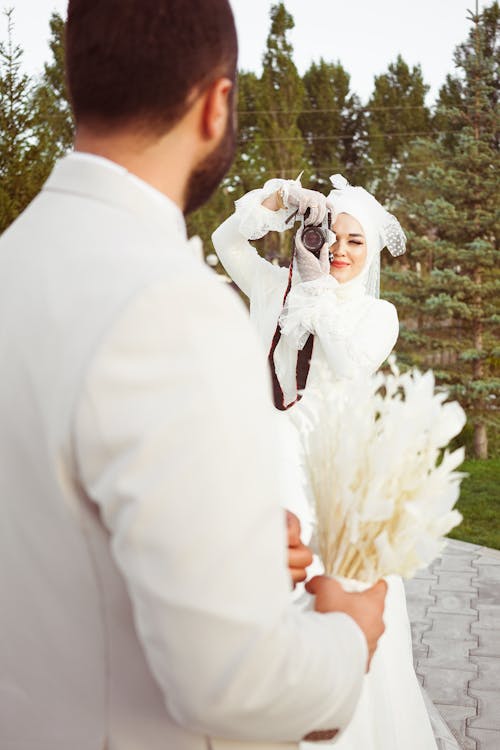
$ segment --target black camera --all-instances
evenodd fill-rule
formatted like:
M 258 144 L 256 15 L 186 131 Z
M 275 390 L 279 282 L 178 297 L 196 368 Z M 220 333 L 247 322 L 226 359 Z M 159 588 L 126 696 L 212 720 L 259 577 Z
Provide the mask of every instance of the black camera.
M 328 240 L 328 230 L 330 229 L 331 219 L 331 213 L 327 211 L 322 223 L 318 225 L 306 225 L 305 222 L 310 213 L 310 209 L 308 207 L 302 219 L 302 226 L 301 239 L 306 249 L 319 258 L 321 249 Z

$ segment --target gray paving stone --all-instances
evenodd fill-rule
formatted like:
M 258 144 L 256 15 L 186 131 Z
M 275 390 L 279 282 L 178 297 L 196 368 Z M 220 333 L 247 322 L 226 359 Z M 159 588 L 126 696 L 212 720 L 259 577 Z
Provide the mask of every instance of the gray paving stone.
M 410 582 L 405 582 L 408 610 L 412 626 L 413 656 L 417 675 L 453 732 L 462 750 L 500 750 L 500 551 L 450 540 L 442 555 Z
M 408 615 L 410 622 L 415 621 L 424 621 L 427 616 L 427 612 L 429 608 L 429 604 L 434 600 L 430 600 L 430 602 L 425 601 L 425 600 L 421 602 L 417 600 L 411 599 L 406 601 L 407 607 Z
M 500 585 L 500 565 L 488 564 L 484 564 L 477 567 L 477 572 L 476 579 L 481 583 L 490 583 L 493 585 Z
M 481 605 L 493 605 L 500 606 L 500 584 L 486 581 L 482 583 L 477 583 L 477 598 Z
M 476 696 L 472 696 L 468 694 L 468 685 L 471 675 L 469 671 L 453 669 L 429 668 L 424 666 L 418 665 L 418 673 L 424 676 L 424 686 L 435 704 L 447 704 L 455 706 L 476 707 Z
M 404 582 L 407 599 L 429 600 L 432 602 L 434 598 L 431 593 L 431 585 L 433 588 L 437 580 L 433 578 L 417 579 L 412 579 Z
M 485 629 L 500 630 L 500 606 L 496 605 L 487 605 L 477 604 L 478 616 L 478 621 L 474 625 L 473 630 Z
M 437 575 L 433 574 L 432 570 L 428 567 L 420 570 L 416 573 L 412 581 L 417 580 L 426 580 L 437 581 Z M 405 585 L 409 582 L 405 581 Z
M 471 652 L 471 656 L 485 656 L 498 658 L 500 655 L 500 631 L 482 629 L 484 630 L 478 630 L 473 634 L 477 636 L 478 644 L 477 648 L 472 648 Z
M 413 653 L 413 661 L 415 666 L 419 660 L 428 658 L 429 650 L 428 646 L 424 644 L 414 644 L 412 649 Z
M 482 555 L 474 560 L 474 565 L 479 567 L 483 565 L 487 565 L 500 566 L 500 555 L 499 557 L 487 555 Z
M 455 613 L 465 615 L 470 615 L 476 617 L 476 610 L 471 607 L 472 594 L 460 592 L 439 591 L 436 596 L 436 600 L 435 604 L 430 606 L 428 610 L 429 617 L 435 613 Z
M 478 699 L 478 716 L 468 720 L 468 726 L 476 728 L 500 731 L 500 704 L 498 692 L 492 691 L 475 690 L 469 689 L 469 696 Z
M 442 556 L 449 554 L 466 554 L 464 553 L 476 554 L 483 549 L 489 549 L 487 548 L 483 548 L 479 545 L 477 545 L 467 542 L 463 542 L 458 540 L 448 539 L 446 545 L 443 549 Z
M 462 750 L 479 750 L 478 746 L 475 739 L 466 735 L 466 720 L 476 716 L 476 707 L 451 706 L 438 703 L 437 707 L 443 718 L 453 734 L 459 743 Z
M 456 571 L 468 573 L 475 573 L 477 569 L 472 566 L 473 557 L 469 555 L 449 555 L 439 559 L 433 568 L 433 572 L 439 575 L 441 571 Z
M 412 642 L 415 644 L 421 643 L 422 637 L 423 634 L 430 630 L 432 626 L 432 620 L 411 621 L 411 617 L 410 619 L 412 636 Z
M 467 731 L 467 739 L 469 738 L 474 739 L 477 743 L 477 750 L 500 750 L 500 732 L 493 730 L 467 728 L 466 733 Z
M 469 687 L 473 689 L 500 691 L 500 658 L 495 659 L 490 657 L 470 656 L 470 664 L 476 665 L 478 669 L 478 676 L 470 680 Z M 498 712 L 500 715 L 500 694 L 498 700 Z
M 500 561 L 500 549 L 496 549 L 484 547 L 480 547 L 480 553 L 482 556 L 498 560 L 499 563 Z
M 470 649 L 477 644 L 473 641 L 467 641 L 455 640 L 447 638 L 433 638 L 424 633 L 422 638 L 422 642 L 418 656 L 419 667 L 434 667 L 450 669 L 457 669 L 471 672 L 470 679 L 476 675 L 478 667 L 476 663 L 470 660 Z M 423 650 L 427 648 L 427 655 Z
M 428 632 L 431 637 L 439 637 L 464 640 L 475 640 L 477 636 L 471 632 L 471 627 L 473 623 L 477 623 L 477 616 L 469 615 L 465 615 L 454 613 L 443 614 L 439 613 L 434 615 L 432 619 L 432 626 Z
M 473 582 L 476 578 L 477 574 L 463 573 L 444 571 L 438 575 L 438 582 L 432 586 L 432 592 L 438 592 L 439 590 L 477 593 L 477 586 L 474 586 Z

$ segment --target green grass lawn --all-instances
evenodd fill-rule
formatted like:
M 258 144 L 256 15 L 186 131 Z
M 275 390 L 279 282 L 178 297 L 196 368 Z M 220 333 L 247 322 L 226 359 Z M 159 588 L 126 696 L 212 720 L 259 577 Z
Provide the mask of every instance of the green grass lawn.
M 462 481 L 460 498 L 457 505 L 458 510 L 462 513 L 464 519 L 461 525 L 454 529 L 449 535 L 452 538 L 497 549 L 500 549 L 500 457 L 484 461 L 476 460 L 466 460 L 460 469 L 468 473 L 469 477 Z

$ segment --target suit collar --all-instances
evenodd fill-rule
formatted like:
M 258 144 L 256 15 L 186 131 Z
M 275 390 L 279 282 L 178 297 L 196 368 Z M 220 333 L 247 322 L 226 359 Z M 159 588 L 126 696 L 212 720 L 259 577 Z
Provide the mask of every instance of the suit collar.
M 185 220 L 179 207 L 170 199 L 119 165 L 109 160 L 89 154 L 73 152 L 58 161 L 44 186 L 43 191 L 67 193 L 103 202 L 133 214 L 146 223 L 156 225 L 161 232 L 171 234 L 174 228 L 184 240 L 187 238 Z

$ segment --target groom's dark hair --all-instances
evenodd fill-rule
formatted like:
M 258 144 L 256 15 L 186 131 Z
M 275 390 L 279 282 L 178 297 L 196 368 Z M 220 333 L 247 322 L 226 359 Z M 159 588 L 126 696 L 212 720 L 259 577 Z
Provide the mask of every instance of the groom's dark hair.
M 235 81 L 237 60 L 237 39 L 233 15 L 228 0 L 69 0 L 65 44 L 67 83 L 76 123 L 82 123 L 99 132 L 131 127 L 160 135 L 172 127 L 188 110 L 193 92 L 200 92 L 218 78 L 226 76 Z

